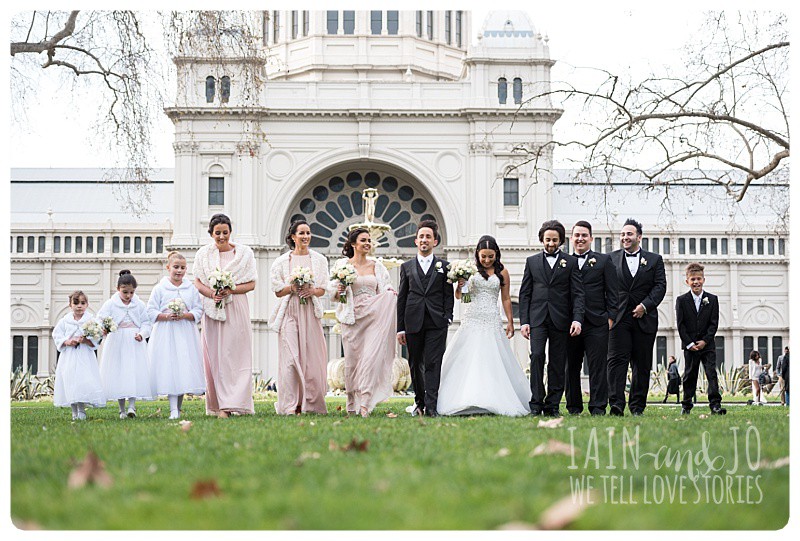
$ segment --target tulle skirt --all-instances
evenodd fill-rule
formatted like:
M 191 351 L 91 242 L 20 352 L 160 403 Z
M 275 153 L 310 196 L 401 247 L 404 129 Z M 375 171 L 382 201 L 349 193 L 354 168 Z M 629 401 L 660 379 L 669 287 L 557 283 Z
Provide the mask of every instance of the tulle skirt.
M 510 416 L 527 415 L 530 411 L 529 404 L 531 393 L 529 382 L 517 360 L 504 333 L 499 326 L 481 325 L 461 325 L 445 353 L 443 359 L 437 410 L 440 415 L 464 415 L 486 413 Z
M 109 334 L 105 340 L 100 368 L 100 373 L 106 397 L 110 400 L 125 398 L 135 398 L 145 400 L 153 400 L 154 396 L 152 391 L 148 365 L 147 345 L 145 341 L 136 341 L 134 337 L 137 332 L 136 328 L 121 328 Z
M 84 343 L 76 347 L 66 347 L 59 355 L 56 369 L 54 395 L 54 406 L 67 407 L 80 402 L 96 407 L 103 407 L 107 404 L 100 375 L 97 359 L 93 350 Z
M 203 371 L 199 332 L 195 323 L 187 320 L 156 322 L 148 344 L 150 374 L 152 391 L 156 395 L 203 394 L 205 390 L 205 379 Z

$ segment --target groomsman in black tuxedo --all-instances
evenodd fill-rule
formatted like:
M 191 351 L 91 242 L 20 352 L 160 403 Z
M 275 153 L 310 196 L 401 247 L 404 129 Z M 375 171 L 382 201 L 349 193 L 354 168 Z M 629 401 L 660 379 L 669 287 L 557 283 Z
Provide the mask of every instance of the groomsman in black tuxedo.
M 708 400 L 712 414 L 723 415 L 727 413 L 721 405 L 716 362 L 715 337 L 718 328 L 719 316 L 719 306 L 718 297 L 704 290 L 704 266 L 698 263 L 690 263 L 686 268 L 686 284 L 690 287 L 690 291 L 676 298 L 677 325 L 684 354 L 685 364 L 683 379 L 684 398 L 682 402 L 682 414 L 689 414 L 692 410 L 700 364 L 702 364 L 708 383 Z
M 447 282 L 447 270 L 448 262 L 433 255 L 433 250 L 439 243 L 438 225 L 432 219 L 419 223 L 415 240 L 418 251 L 416 258 L 404 262 L 400 268 L 400 278 L 397 302 L 397 340 L 402 345 L 407 345 L 410 369 L 416 405 L 413 415 L 438 416 L 437 405 L 443 355 L 445 351 L 448 326 L 453 320 L 454 293 L 452 284 Z
M 591 224 L 586 221 L 579 221 L 573 226 L 571 239 L 581 275 L 585 294 L 585 307 L 582 329 L 580 335 L 571 337 L 568 342 L 568 355 L 566 377 L 566 406 L 569 414 L 580 414 L 583 410 L 581 383 L 581 373 L 584 355 L 587 361 L 590 394 L 588 408 L 591 415 L 605 415 L 608 398 L 607 360 L 609 331 L 617 315 L 618 303 L 618 291 L 617 272 L 608 255 L 594 252 L 591 248 L 593 240 Z
M 657 308 L 666 294 L 666 280 L 664 264 L 661 255 L 641 250 L 642 226 L 637 220 L 627 219 L 620 234 L 622 249 L 612 252 L 610 256 L 617 272 L 619 288 L 617 315 L 610 332 L 608 362 L 608 371 L 610 414 L 620 416 L 624 415 L 625 399 L 625 388 L 628 366 L 632 369 L 630 396 L 628 406 L 633 416 L 642 415 L 646 406 L 653 355 L 653 348 L 658 328 Z
M 567 343 L 570 336 L 580 335 L 584 312 L 584 293 L 581 277 L 576 258 L 562 252 L 558 249 L 565 241 L 565 227 L 555 219 L 544 223 L 538 232 L 545 251 L 527 258 L 519 295 L 519 307 L 522 336 L 531 341 L 530 370 L 531 374 L 530 381 L 532 396 L 530 403 L 531 415 L 560 416 L 559 405 L 564 391 L 564 380 L 567 356 Z M 547 374 L 548 380 L 546 397 L 544 385 L 545 346 L 549 342 L 547 361 Z

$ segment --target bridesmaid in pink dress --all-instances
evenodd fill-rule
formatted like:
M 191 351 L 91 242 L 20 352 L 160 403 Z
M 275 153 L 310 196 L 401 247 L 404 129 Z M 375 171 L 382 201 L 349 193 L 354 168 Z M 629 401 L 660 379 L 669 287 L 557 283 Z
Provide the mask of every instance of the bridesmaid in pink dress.
M 336 280 L 328 285 L 334 301 L 339 301 L 341 294 L 346 294 L 347 303 L 338 303 L 336 311 L 342 327 L 342 338 L 345 354 L 345 385 L 347 397 L 347 413 L 352 414 L 358 413 L 363 417 L 367 417 L 377 404 L 389 398 L 392 392 L 392 367 L 395 354 L 396 304 L 397 293 L 392 287 L 387 269 L 379 262 L 366 257 L 371 252 L 371 239 L 368 229 L 356 227 L 349 235 L 342 252 L 348 260 L 340 260 L 337 264 L 348 262 L 354 266 L 358 275 L 354 283 L 346 287 Z
M 322 310 L 319 298 L 325 294 L 328 276 L 327 259 L 321 254 L 309 249 L 311 238 L 310 226 L 303 220 L 297 220 L 291 224 L 286 240 L 291 251 L 279 257 L 272 265 L 272 280 L 274 293 L 281 300 L 269 322 L 279 332 L 279 347 L 277 393 L 278 397 L 275 407 L 278 414 L 291 415 L 306 413 L 327 414 L 325 395 L 327 391 L 327 350 L 321 322 Z M 311 269 L 314 275 L 314 284 L 307 284 L 302 287 L 290 282 L 291 271 L 298 266 Z M 300 303 L 301 298 L 306 300 L 305 304 Z
M 206 414 L 226 418 L 231 414 L 254 414 L 252 394 L 252 330 L 249 306 L 246 294 L 255 288 L 255 261 L 250 248 L 246 245 L 229 243 L 232 230 L 231 220 L 225 214 L 216 214 L 211 219 L 208 229 L 214 243 L 203 247 L 197 253 L 194 266 L 195 284 L 201 296 L 205 298 L 201 337 L 206 385 Z M 235 290 L 225 289 L 217 294 L 208 284 L 208 272 L 216 267 L 232 273 L 236 284 Z M 222 301 L 227 302 L 220 311 L 213 304 Z

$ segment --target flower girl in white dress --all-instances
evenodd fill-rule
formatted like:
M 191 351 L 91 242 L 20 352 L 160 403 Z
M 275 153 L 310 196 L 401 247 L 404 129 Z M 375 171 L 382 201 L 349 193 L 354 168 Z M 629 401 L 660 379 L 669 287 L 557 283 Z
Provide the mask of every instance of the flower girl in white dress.
M 116 330 L 108 333 L 104 343 L 100 372 L 106 396 L 110 400 L 117 399 L 119 406 L 119 415 L 121 419 L 136 417 L 136 399 L 147 400 L 154 400 L 148 367 L 149 363 L 145 339 L 149 337 L 152 325 L 145 305 L 135 293 L 137 282 L 129 270 L 122 270 L 119 274 L 116 293 L 103 304 L 97 315 L 100 322 L 110 317 L 116 325 Z M 128 404 L 127 413 L 125 407 L 127 398 Z
M 53 339 L 59 354 L 55 375 L 54 406 L 71 407 L 73 420 L 86 420 L 85 406 L 104 407 L 106 400 L 100 376 L 97 359 L 94 352 L 100 340 L 100 336 L 90 338 L 84 335 L 83 325 L 94 321 L 93 315 L 88 312 L 88 299 L 82 291 L 75 291 L 69 297 L 71 311 L 58 322 L 53 330 Z
M 529 383 L 508 342 L 514 336 L 514 330 L 510 296 L 509 273 L 500 262 L 500 251 L 494 238 L 490 236 L 482 236 L 474 252 L 479 273 L 469 278 L 468 286 L 472 301 L 464 305 L 465 309 L 461 324 L 446 351 L 443 359 L 437 411 L 441 415 L 466 415 L 480 413 L 489 413 L 511 416 L 528 415 L 531 395 Z M 508 322 L 504 333 L 498 303 L 498 294 L 502 297 L 503 308 Z M 459 281 L 455 297 L 460 298 L 463 281 Z

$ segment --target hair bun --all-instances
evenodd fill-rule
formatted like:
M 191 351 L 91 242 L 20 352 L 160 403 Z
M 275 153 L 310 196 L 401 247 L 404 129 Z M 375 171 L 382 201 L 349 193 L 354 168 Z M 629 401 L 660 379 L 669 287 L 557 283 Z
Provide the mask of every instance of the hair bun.
M 131 271 L 126 269 L 125 270 L 121 270 L 119 273 L 119 276 L 122 276 L 127 274 L 131 274 Z

